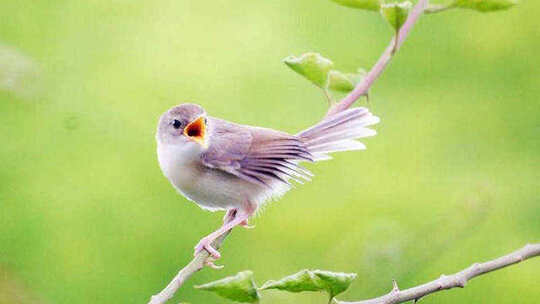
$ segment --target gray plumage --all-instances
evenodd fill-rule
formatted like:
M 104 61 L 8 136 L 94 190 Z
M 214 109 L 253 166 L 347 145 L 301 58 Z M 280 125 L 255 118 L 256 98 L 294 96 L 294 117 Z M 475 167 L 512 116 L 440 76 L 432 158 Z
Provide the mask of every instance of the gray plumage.
M 208 116 L 200 106 L 192 104 L 182 104 L 169 110 L 161 116 L 156 137 L 158 145 L 158 156 L 161 168 L 176 189 L 203 208 L 211 210 L 223 210 L 234 209 L 254 211 L 262 204 L 272 198 L 280 196 L 291 188 L 291 182 L 300 183 L 311 180 L 312 174 L 300 165 L 301 162 L 313 162 L 330 158 L 329 153 L 343 151 L 365 149 L 364 145 L 354 139 L 375 135 L 375 131 L 367 127 L 380 121 L 365 108 L 352 108 L 326 118 L 317 124 L 295 135 L 270 129 L 237 124 Z M 186 132 L 186 128 L 192 121 L 204 119 L 204 128 L 202 136 L 192 138 Z

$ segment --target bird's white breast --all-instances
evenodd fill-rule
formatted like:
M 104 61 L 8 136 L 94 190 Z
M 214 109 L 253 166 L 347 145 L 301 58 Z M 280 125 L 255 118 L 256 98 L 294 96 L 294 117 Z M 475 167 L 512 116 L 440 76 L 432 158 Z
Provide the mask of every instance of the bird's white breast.
M 200 156 L 202 152 L 198 144 L 176 145 L 168 145 L 158 144 L 158 158 L 160 166 L 164 174 L 176 189 L 189 199 L 193 201 L 203 208 L 213 211 L 234 208 L 241 208 L 248 200 L 252 203 L 258 204 L 267 199 L 264 189 L 241 179 L 235 176 L 217 169 L 208 168 L 201 163 Z

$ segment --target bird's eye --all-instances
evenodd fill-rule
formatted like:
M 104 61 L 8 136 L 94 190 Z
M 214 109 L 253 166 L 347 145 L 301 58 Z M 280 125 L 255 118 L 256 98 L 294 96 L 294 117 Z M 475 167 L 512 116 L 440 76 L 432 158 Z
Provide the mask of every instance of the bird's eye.
M 180 129 L 178 128 L 182 127 L 182 122 L 178 120 L 175 119 L 172 124 L 175 129 Z

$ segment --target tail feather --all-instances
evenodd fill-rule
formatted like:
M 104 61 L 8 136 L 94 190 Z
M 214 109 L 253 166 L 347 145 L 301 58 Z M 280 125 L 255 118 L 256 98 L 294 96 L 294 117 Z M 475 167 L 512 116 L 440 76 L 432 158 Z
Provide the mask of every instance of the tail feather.
M 363 143 L 353 140 L 348 139 L 344 140 L 333 142 L 312 146 L 309 148 L 312 153 L 330 153 L 344 151 L 359 150 L 363 150 L 367 148 Z
M 374 130 L 362 127 L 355 128 L 347 129 L 343 130 L 339 130 L 335 133 L 333 130 L 329 130 L 327 134 L 324 134 L 319 137 L 305 141 L 308 147 L 314 146 L 326 143 L 330 143 L 347 139 L 353 139 L 367 137 L 375 135 L 377 133 Z
M 371 113 L 366 108 L 360 107 L 346 110 L 326 118 L 319 123 L 306 130 L 301 132 L 297 135 L 305 144 L 309 152 L 312 153 L 315 161 L 328 159 L 332 158 L 326 154 L 330 153 L 343 151 L 360 150 L 365 149 L 365 145 L 353 139 L 372 136 L 376 134 L 376 131 L 365 127 L 379 123 L 379 118 Z
M 347 122 L 355 119 L 367 113 L 370 114 L 366 108 L 359 107 L 361 108 L 354 108 L 343 111 L 335 114 L 322 120 L 321 122 L 299 133 L 297 136 L 307 138 L 315 136 L 319 133 L 327 129 L 329 129 L 337 125 L 340 125 Z
M 329 160 L 333 158 L 327 154 L 323 153 L 314 153 L 312 158 L 314 162 L 321 161 Z

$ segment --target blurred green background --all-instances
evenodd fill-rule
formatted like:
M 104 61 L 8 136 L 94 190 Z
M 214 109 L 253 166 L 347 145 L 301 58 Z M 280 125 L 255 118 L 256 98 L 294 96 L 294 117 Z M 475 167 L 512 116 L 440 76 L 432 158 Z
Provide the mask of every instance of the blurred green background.
M 125 1 L 16 1 L 0 1 L 0 303 L 144 303 L 163 287 L 191 257 L 195 243 L 219 225 L 223 214 L 206 212 L 177 194 L 160 171 L 156 159 L 154 133 L 159 115 L 173 105 L 186 101 L 198 102 L 212 115 L 238 122 L 296 132 L 314 123 L 326 112 L 326 102 L 319 90 L 283 65 L 281 58 L 314 50 L 334 60 L 336 67 L 347 72 L 373 65 L 393 34 L 379 14 L 345 8 L 326 0 L 224 1 Z M 295 189 L 253 221 L 256 230 L 236 229 L 223 246 L 222 271 L 203 270 L 186 283 L 172 302 L 226 303 L 215 295 L 194 290 L 192 286 L 251 268 L 259 284 L 309 267 L 358 273 L 358 278 L 340 300 L 354 300 L 381 295 L 389 290 L 393 278 L 404 288 L 462 269 L 474 262 L 496 257 L 540 239 L 540 101 L 540 28 L 538 24 L 540 1 L 524 1 L 509 11 L 485 14 L 462 10 L 423 17 L 385 73 L 373 87 L 370 107 L 381 119 L 377 136 L 366 140 L 368 150 L 338 154 L 332 161 L 306 165 L 317 175 L 313 182 Z M 426 303 L 539 303 L 540 258 L 475 279 L 466 289 L 441 293 L 421 300 Z M 262 303 L 326 303 L 326 296 L 317 293 L 287 294 L 266 291 Z

